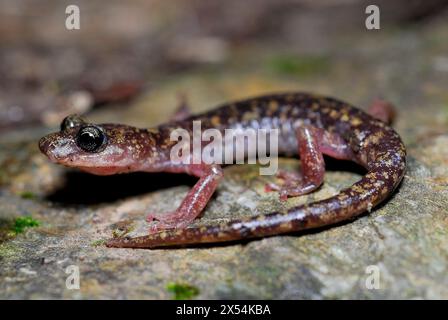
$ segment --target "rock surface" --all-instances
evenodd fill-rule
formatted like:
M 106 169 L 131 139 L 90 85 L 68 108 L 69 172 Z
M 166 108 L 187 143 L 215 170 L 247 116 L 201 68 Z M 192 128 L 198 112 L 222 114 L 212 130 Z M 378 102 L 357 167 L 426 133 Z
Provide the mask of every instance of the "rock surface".
M 167 288 L 168 283 L 184 283 L 199 289 L 195 298 L 244 298 L 299 299 L 355 298 L 448 299 L 448 120 L 448 41 L 448 23 L 440 19 L 418 27 L 369 33 L 364 32 L 337 40 L 326 56 L 311 59 L 307 55 L 291 68 L 281 66 L 270 58 L 279 54 L 266 49 L 262 55 L 257 49 L 239 52 L 232 64 L 183 74 L 162 83 L 150 93 L 125 108 L 93 112 L 89 119 L 96 121 L 119 121 L 142 126 L 150 126 L 167 119 L 176 107 L 176 94 L 180 91 L 186 92 L 195 111 L 208 109 L 221 102 L 271 91 L 292 90 L 312 91 L 335 96 L 364 107 L 378 94 L 396 103 L 399 113 L 395 126 L 407 145 L 409 154 L 408 171 L 398 191 L 386 203 L 355 220 L 320 230 L 229 245 L 182 249 L 156 250 L 108 249 L 101 242 L 119 231 L 134 236 L 146 233 L 145 214 L 150 211 L 165 212 L 175 208 L 195 180 L 188 177 L 164 174 L 135 174 L 106 177 L 92 176 L 50 164 L 37 150 L 37 140 L 50 129 L 41 127 L 2 135 L 0 143 L 0 226 L 8 227 L 17 216 L 31 216 L 41 222 L 39 226 L 16 235 L 4 235 L 0 247 L 0 298 L 74 298 L 78 299 L 119 298 L 170 299 L 172 294 Z M 361 173 L 350 165 L 331 160 L 323 188 L 311 195 L 280 202 L 275 194 L 265 193 L 263 187 L 268 178 L 260 177 L 256 166 L 233 166 L 225 168 L 225 179 L 197 225 L 215 223 L 246 215 L 254 215 L 327 197 L 358 180 Z M 66 288 L 67 266 L 79 266 L 80 290 L 70 290 Z M 380 289 L 368 289 L 371 266 L 380 274 Z M 279 166 L 296 170 L 300 161 L 283 158 Z

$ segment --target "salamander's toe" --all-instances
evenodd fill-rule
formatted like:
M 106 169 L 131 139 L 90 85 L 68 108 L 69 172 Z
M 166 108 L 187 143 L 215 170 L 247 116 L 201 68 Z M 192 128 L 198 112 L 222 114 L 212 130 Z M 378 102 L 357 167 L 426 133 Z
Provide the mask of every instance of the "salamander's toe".
M 280 185 L 271 183 L 265 185 L 265 191 L 268 192 L 276 191 L 279 192 L 280 200 L 285 201 L 290 197 L 294 197 L 304 195 L 316 190 L 319 186 L 312 183 L 304 183 L 303 180 L 290 180 Z
M 170 212 L 172 213 L 154 214 L 152 213 L 147 215 L 146 221 L 152 223 L 149 230 L 150 234 L 156 233 L 167 230 L 178 229 L 186 228 L 185 227 L 192 222 L 184 219 L 184 217 L 177 212 Z
M 299 195 L 296 189 L 301 189 L 300 185 L 303 185 L 303 178 L 301 174 L 297 172 L 291 172 L 284 170 L 279 170 L 276 176 L 278 179 L 283 180 L 280 184 L 273 183 L 269 183 L 265 185 L 265 192 L 279 191 L 281 194 L 280 198 L 283 200 L 286 200 L 288 196 L 295 196 Z
M 278 170 L 276 177 L 285 181 L 285 183 L 296 182 L 296 183 L 303 180 L 303 179 L 302 175 L 298 172 L 294 172 L 283 170 Z

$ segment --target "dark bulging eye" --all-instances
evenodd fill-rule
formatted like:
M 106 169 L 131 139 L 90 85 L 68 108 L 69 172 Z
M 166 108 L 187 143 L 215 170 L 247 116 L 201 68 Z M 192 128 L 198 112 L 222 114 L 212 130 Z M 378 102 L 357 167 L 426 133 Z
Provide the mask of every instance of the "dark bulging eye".
M 65 117 L 63 120 L 60 127 L 61 131 L 64 131 L 71 128 L 85 124 L 85 121 L 79 116 L 75 114 Z
M 81 128 L 78 133 L 77 138 L 77 145 L 83 150 L 89 152 L 97 152 L 104 144 L 106 140 L 106 137 L 102 129 L 96 126 L 92 125 L 88 125 Z

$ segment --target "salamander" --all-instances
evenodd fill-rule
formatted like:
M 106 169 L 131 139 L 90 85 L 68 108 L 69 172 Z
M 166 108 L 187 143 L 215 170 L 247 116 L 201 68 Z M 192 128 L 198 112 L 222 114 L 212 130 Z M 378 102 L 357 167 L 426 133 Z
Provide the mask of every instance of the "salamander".
M 39 141 L 40 150 L 53 162 L 99 175 L 106 175 L 138 171 L 185 173 L 199 178 L 175 212 L 162 214 L 149 214 L 147 220 L 152 222 L 148 235 L 132 238 L 124 237 L 111 239 L 105 244 L 109 247 L 150 248 L 224 242 L 283 234 L 337 223 L 354 217 L 373 208 L 390 196 L 402 180 L 406 169 L 406 149 L 400 137 L 395 130 L 386 123 L 387 117 L 379 102 L 372 108 L 379 116 L 375 117 L 345 102 L 333 98 L 305 93 L 282 93 L 262 96 L 230 103 L 198 115 L 188 115 L 183 108 L 184 116 L 152 128 L 142 129 L 120 124 L 92 124 L 75 115 L 65 118 L 61 124 L 61 131 L 47 135 Z M 352 161 L 364 167 L 367 172 L 358 182 L 327 199 L 291 208 L 285 212 L 277 212 L 240 219 L 217 225 L 197 227 L 188 226 L 202 212 L 223 177 L 222 165 L 199 163 L 194 164 L 174 163 L 170 158 L 170 150 L 176 142 L 170 139 L 170 133 L 178 127 L 193 132 L 192 121 L 201 121 L 202 129 L 214 128 L 222 132 L 229 128 L 275 128 L 279 130 L 278 148 L 280 153 L 298 155 L 301 160 L 301 174 L 279 171 L 278 175 L 285 183 L 267 185 L 266 191 L 278 192 L 281 199 L 298 196 L 315 191 L 323 182 L 325 168 L 324 155 L 339 159 Z

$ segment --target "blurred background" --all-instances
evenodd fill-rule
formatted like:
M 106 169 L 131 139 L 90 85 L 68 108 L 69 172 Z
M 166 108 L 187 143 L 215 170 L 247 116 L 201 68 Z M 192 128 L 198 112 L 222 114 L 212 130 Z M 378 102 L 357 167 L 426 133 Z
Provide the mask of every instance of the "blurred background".
M 176 106 L 178 94 L 186 94 L 193 110 L 204 110 L 224 101 L 277 90 L 304 90 L 335 95 L 363 106 L 374 97 L 384 95 L 398 103 L 412 74 L 432 63 L 442 69 L 447 68 L 447 58 L 441 52 L 428 60 L 418 60 L 419 47 L 429 45 L 421 39 L 421 33 L 446 17 L 447 0 L 375 1 L 380 8 L 381 30 L 365 29 L 365 9 L 371 2 L 362 0 L 318 1 L 305 0 L 215 1 L 97 1 L 5 1 L 0 4 L 0 132 L 44 124 L 54 128 L 65 115 L 76 112 L 92 114 L 93 119 L 120 120 L 144 127 L 165 120 Z M 65 8 L 74 3 L 80 8 L 80 30 L 67 30 Z M 429 30 L 430 45 L 434 46 L 446 36 L 440 27 L 433 35 Z

